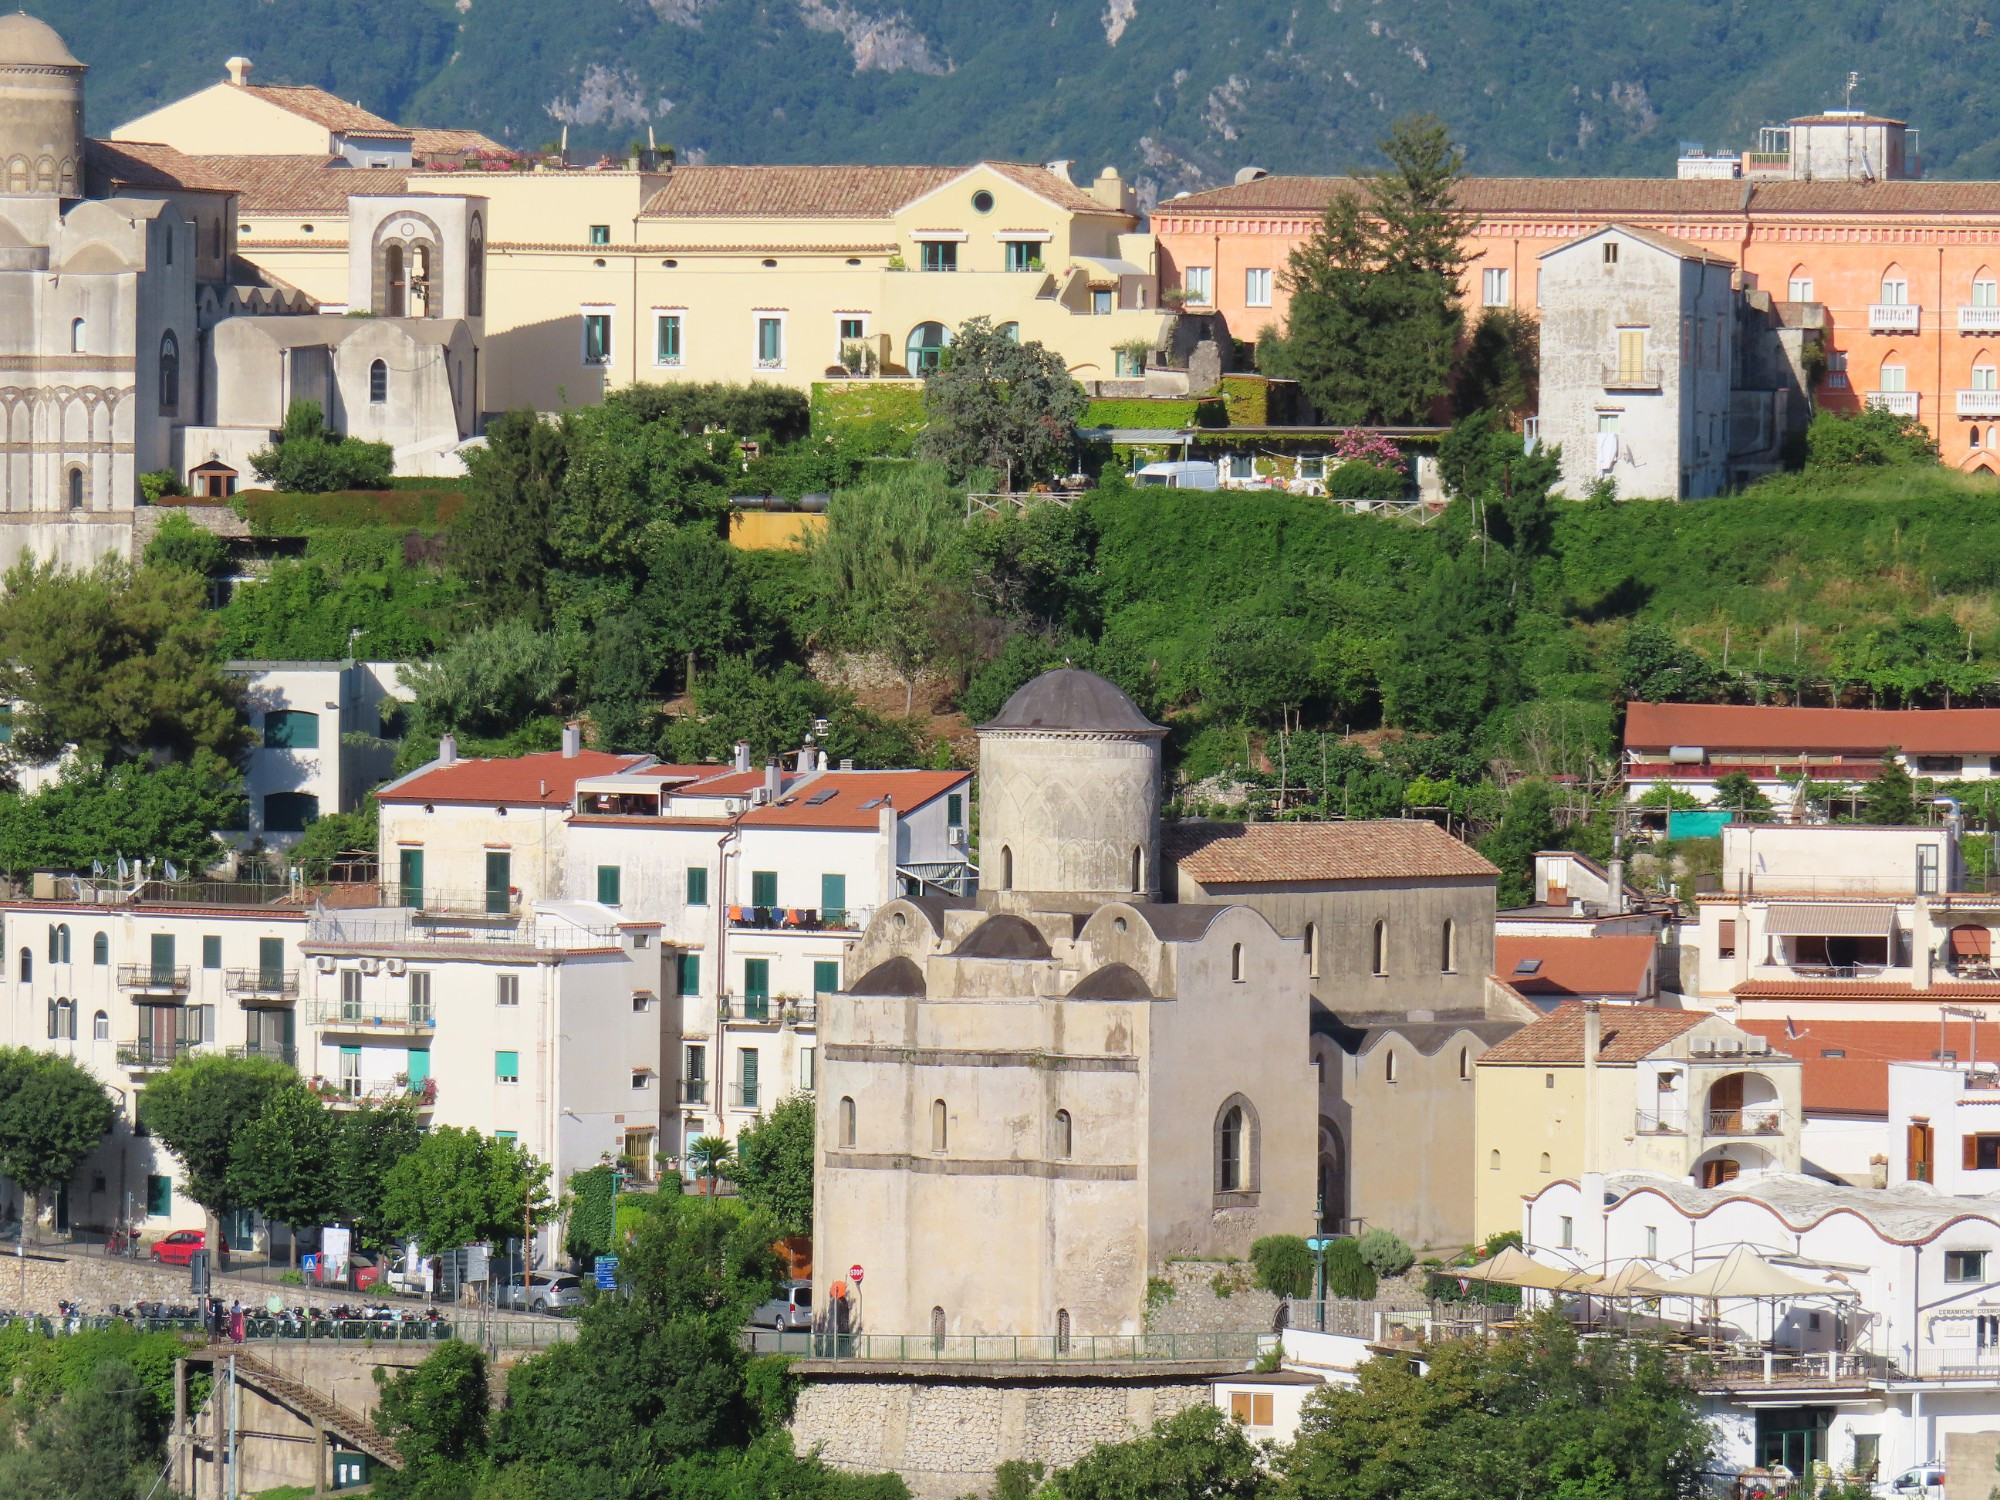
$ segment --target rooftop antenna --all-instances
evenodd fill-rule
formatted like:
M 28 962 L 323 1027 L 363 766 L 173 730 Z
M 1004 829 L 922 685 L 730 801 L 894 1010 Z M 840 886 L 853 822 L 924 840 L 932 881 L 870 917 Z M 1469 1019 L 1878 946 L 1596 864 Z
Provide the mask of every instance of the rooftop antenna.
M 1859 71 L 1850 71 L 1847 76 L 1844 98 L 1844 107 L 1851 110 L 1853 95 L 1860 81 Z

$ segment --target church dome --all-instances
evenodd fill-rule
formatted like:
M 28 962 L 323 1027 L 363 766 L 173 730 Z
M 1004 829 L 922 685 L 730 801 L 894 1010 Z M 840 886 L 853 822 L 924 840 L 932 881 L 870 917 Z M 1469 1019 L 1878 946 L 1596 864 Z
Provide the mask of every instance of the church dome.
M 23 66 L 80 68 L 84 66 L 69 51 L 61 36 L 48 24 L 22 12 L 0 18 L 0 67 Z
M 1123 689 L 1095 673 L 1067 667 L 1044 672 L 1016 691 L 990 723 L 980 726 L 981 730 L 1023 730 L 1047 732 L 1115 733 L 1164 735 L 1165 729 L 1150 722 Z

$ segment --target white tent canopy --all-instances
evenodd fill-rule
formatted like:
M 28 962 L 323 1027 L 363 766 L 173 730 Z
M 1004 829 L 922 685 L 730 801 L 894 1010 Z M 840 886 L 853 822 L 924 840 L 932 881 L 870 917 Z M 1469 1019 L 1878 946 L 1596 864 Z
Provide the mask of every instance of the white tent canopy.
M 1813 1296 L 1858 1296 L 1851 1287 L 1810 1282 L 1761 1258 L 1753 1249 L 1739 1245 L 1720 1261 L 1685 1278 L 1664 1282 L 1656 1294 L 1706 1298 L 1772 1298 Z

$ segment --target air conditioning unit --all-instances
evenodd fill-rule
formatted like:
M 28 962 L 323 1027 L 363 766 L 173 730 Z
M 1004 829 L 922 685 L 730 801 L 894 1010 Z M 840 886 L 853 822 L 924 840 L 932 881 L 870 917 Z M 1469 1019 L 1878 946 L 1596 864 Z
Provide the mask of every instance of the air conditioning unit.
M 948 828 L 947 839 L 949 845 L 960 848 L 966 847 L 968 842 L 968 831 L 962 826 Z
M 406 961 L 399 959 L 390 959 L 386 961 L 386 972 L 391 976 L 402 976 L 406 970 Z
M 335 972 L 337 966 L 334 958 L 326 955 L 317 956 L 315 961 L 318 972 L 325 974 L 331 974 Z
M 1736 1039 L 1731 1039 L 1725 1043 L 1723 1049 L 1727 1055 L 1736 1056 L 1742 1055 L 1745 1049 L 1743 1041 Z
M 1717 1041 L 1712 1038 L 1698 1038 L 1691 1043 L 1691 1053 L 1695 1056 L 1715 1056 L 1717 1049 Z
M 359 965 L 360 971 L 365 975 L 373 976 L 379 972 L 380 960 L 372 957 L 360 959 Z

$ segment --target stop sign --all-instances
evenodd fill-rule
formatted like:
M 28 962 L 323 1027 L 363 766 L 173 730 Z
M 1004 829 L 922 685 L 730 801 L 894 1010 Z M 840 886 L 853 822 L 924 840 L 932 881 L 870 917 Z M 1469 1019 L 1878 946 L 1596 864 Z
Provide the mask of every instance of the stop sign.
M 850 1268 L 849 1275 L 849 1279 L 854 1283 L 858 1285 L 863 1281 L 863 1268 L 859 1263 Z

